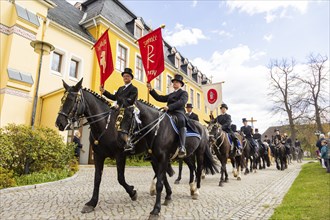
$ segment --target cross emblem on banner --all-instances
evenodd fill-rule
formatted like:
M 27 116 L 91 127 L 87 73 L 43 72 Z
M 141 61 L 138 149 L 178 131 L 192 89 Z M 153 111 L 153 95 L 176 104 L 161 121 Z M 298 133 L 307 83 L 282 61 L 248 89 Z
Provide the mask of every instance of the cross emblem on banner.
M 257 120 L 254 120 L 252 116 L 251 119 L 246 121 L 251 122 L 251 126 L 254 128 L 253 122 L 257 122 Z

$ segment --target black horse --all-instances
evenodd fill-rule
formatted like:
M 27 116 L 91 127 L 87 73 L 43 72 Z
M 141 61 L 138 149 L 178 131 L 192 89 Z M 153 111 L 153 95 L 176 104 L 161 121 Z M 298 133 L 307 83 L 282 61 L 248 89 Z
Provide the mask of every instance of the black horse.
M 261 141 L 257 141 L 258 145 L 258 157 L 256 159 L 257 167 L 259 164 L 259 169 L 265 169 L 265 168 L 270 166 L 270 160 L 268 152 L 269 148 L 268 143 L 266 142 L 261 143 Z
M 284 144 L 280 143 L 278 143 L 278 144 L 274 146 L 274 155 L 277 169 L 279 170 L 283 170 L 287 168 L 287 159 L 286 148 Z
M 63 80 L 63 85 L 66 90 L 62 99 L 62 104 L 56 120 L 56 126 L 62 131 L 68 128 L 72 123 L 72 121 L 78 120 L 82 117 L 86 117 L 91 130 L 89 139 L 93 150 L 95 170 L 94 179 L 94 188 L 91 200 L 86 203 L 82 210 L 83 213 L 87 213 L 93 211 L 98 202 L 99 196 L 99 191 L 105 159 L 108 157 L 116 159 L 117 173 L 118 182 L 123 186 L 133 201 L 137 200 L 137 192 L 134 188 L 134 186 L 128 185 L 125 180 L 125 175 L 124 175 L 127 153 L 124 152 L 123 143 L 119 140 L 117 130 L 114 128 L 119 111 L 115 109 L 110 108 L 110 103 L 96 93 L 86 89 L 82 89 L 82 79 L 74 86 L 69 86 Z M 136 147 L 135 154 L 140 154 L 146 151 L 144 140 L 142 140 Z
M 259 154 L 257 153 L 259 152 L 255 152 L 255 148 L 252 145 L 249 140 L 245 138 L 243 141 L 243 156 L 245 159 L 245 170 L 244 174 L 246 175 L 251 172 L 256 172 L 257 166 L 257 159 Z M 250 161 L 250 165 L 249 167 L 249 163 Z
M 129 134 L 131 142 L 136 143 L 139 141 L 145 140 L 148 147 L 157 170 L 156 177 L 157 175 L 156 191 L 157 189 L 156 201 L 153 209 L 150 214 L 150 218 L 159 216 L 161 208 L 161 194 L 164 184 L 169 186 L 166 190 L 165 202 L 167 203 L 171 198 L 171 190 L 166 175 L 166 169 L 167 165 L 170 161 L 170 158 L 174 158 L 177 153 L 179 138 L 172 126 L 171 118 L 167 113 L 160 111 L 150 104 L 138 99 L 135 103 L 136 108 L 127 108 L 126 116 L 123 119 L 122 123 L 127 123 L 131 125 L 131 128 Z M 207 172 L 211 172 L 213 174 L 218 171 L 209 149 L 207 132 L 199 122 L 192 121 L 196 127 L 201 137 L 187 137 L 186 144 L 187 158 L 195 153 L 197 161 L 196 181 L 198 190 L 200 187 L 202 169 L 205 168 Z M 141 120 L 140 124 L 133 122 L 137 120 L 138 117 Z M 138 130 L 135 129 L 135 124 Z
M 230 141 L 228 140 L 226 132 L 222 130 L 221 125 L 216 121 L 210 121 L 212 122 L 208 122 L 208 129 L 210 138 L 209 139 L 212 148 L 215 154 L 219 160 L 221 165 L 221 174 L 219 184 L 219 186 L 223 186 L 223 182 L 228 182 L 229 178 L 228 179 L 228 174 L 226 166 L 229 158 L 231 147 Z M 233 158 L 236 156 L 232 156 L 232 160 L 233 162 Z M 235 162 L 234 161 L 233 166 L 237 163 Z

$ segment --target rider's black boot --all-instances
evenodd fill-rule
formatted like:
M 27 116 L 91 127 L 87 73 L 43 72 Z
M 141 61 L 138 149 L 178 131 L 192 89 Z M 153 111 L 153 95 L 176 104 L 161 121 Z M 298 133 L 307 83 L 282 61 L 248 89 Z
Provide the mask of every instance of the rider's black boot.
M 179 148 L 178 157 L 181 158 L 185 157 L 186 155 L 185 143 L 186 141 L 186 129 L 187 131 L 186 127 L 182 127 L 184 128 L 180 128 L 179 133 L 180 144 Z

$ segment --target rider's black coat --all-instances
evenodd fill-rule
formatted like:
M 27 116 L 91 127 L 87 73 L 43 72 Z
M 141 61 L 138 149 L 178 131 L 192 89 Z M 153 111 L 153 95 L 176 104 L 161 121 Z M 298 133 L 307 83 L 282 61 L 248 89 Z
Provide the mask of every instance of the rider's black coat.
M 226 131 L 227 133 L 230 132 L 231 132 L 231 121 L 232 123 L 231 116 L 229 114 L 225 113 L 226 114 L 222 114 L 218 115 L 216 119 L 219 124 L 221 124 L 222 128 L 222 130 Z
M 189 114 L 190 113 L 186 113 L 186 117 L 193 120 L 199 121 L 199 119 L 198 115 L 192 112 Z
M 136 100 L 138 96 L 138 91 L 136 87 L 134 85 L 130 84 L 125 90 L 125 86 L 120 87 L 116 93 L 115 94 L 111 94 L 111 93 L 105 90 L 103 94 L 105 96 L 110 99 L 114 101 L 117 101 L 118 106 L 126 108 L 127 107 L 133 105 Z
M 188 93 L 180 88 L 180 89 L 171 93 L 167 95 L 159 95 L 154 89 L 150 91 L 151 96 L 156 100 L 160 102 L 167 102 L 168 111 L 166 111 L 170 114 L 174 115 L 178 118 L 178 122 L 177 124 L 178 128 L 181 128 L 186 127 L 185 106 L 188 100 Z
M 159 95 L 154 89 L 150 91 L 151 96 L 156 100 L 160 102 L 167 102 L 168 110 L 169 113 L 174 113 L 179 112 L 183 114 L 185 114 L 185 106 L 188 100 L 188 93 L 185 91 L 181 89 L 178 90 L 167 95 Z
M 252 127 L 248 125 L 246 126 L 242 126 L 240 130 L 240 131 L 244 133 L 246 138 L 252 138 L 252 133 L 253 135 L 252 128 Z

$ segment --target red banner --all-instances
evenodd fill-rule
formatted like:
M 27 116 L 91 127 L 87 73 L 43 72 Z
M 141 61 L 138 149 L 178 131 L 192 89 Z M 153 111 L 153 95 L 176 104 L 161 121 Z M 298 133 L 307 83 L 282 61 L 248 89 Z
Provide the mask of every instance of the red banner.
M 147 77 L 147 81 L 148 83 L 159 75 L 164 71 L 164 62 L 163 43 L 161 31 L 161 28 L 159 28 L 144 36 L 138 40 L 142 60 L 144 68 L 146 72 Z
M 108 34 L 108 30 L 105 31 L 105 32 L 98 40 L 94 45 L 95 50 L 100 68 L 100 84 L 104 87 L 104 83 L 107 79 L 112 73 L 114 69 L 112 58 L 111 48 L 109 39 Z

